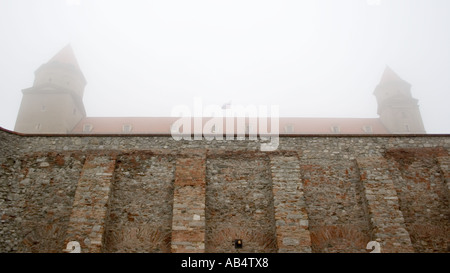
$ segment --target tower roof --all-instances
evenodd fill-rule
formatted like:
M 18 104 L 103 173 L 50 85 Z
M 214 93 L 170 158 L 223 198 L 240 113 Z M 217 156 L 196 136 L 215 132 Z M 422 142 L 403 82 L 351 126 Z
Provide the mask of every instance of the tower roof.
M 49 63 L 59 63 L 68 64 L 73 66 L 77 69 L 80 70 L 80 68 L 77 61 L 74 53 L 72 48 L 69 43 L 67 46 L 66 46 L 57 53 L 54 57 L 50 59 Z
M 384 71 L 379 84 L 382 85 L 388 83 L 398 82 L 407 83 L 406 81 L 405 81 L 401 78 L 388 66 L 387 65 Z

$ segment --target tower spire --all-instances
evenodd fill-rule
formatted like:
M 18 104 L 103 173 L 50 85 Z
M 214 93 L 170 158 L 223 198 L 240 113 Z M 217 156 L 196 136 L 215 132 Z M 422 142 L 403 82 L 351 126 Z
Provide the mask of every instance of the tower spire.
M 384 84 L 395 83 L 395 82 L 402 83 L 408 83 L 401 78 L 387 65 L 380 80 L 380 85 Z
M 70 132 L 79 121 L 86 116 L 85 109 L 82 101 L 86 82 L 85 78 L 80 69 L 70 44 L 63 48 L 46 63 L 40 66 L 35 72 L 35 79 L 32 87 L 22 90 L 23 96 L 16 122 L 15 131 L 26 133 L 65 133 Z
M 80 70 L 80 68 L 72 48 L 70 44 L 68 44 L 58 52 L 55 56 L 50 59 L 48 63 L 59 63 L 68 65 L 72 65 L 76 69 Z
M 380 81 L 375 89 L 374 94 L 377 98 L 378 108 L 377 112 L 380 116 L 380 120 L 391 133 L 425 133 L 424 127 L 419 109 L 418 100 L 412 97 L 411 90 L 411 84 L 405 81 L 401 78 L 388 66 L 386 66 Z

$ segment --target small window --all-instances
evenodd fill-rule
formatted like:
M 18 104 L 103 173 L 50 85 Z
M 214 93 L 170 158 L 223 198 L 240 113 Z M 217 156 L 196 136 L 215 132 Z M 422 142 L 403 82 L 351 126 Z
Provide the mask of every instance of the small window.
M 331 129 L 332 132 L 335 133 L 340 133 L 340 127 L 338 126 L 332 126 Z
M 39 131 L 40 129 L 41 131 L 41 125 L 39 122 L 37 125 L 36 123 L 35 129 Z
M 371 126 L 367 125 L 363 127 L 363 131 L 366 133 L 372 133 L 373 131 Z
M 124 125 L 123 124 L 122 130 L 124 133 L 128 133 L 132 131 L 132 125 L 128 124 Z
M 91 132 L 93 128 L 94 127 L 90 124 L 84 124 L 83 127 L 83 132 Z
M 289 124 L 285 126 L 285 133 L 294 133 L 294 126 L 291 124 Z

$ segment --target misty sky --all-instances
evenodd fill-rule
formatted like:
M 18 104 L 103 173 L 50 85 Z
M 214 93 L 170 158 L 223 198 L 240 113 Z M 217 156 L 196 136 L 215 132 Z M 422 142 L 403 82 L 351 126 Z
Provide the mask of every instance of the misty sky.
M 70 42 L 88 83 L 85 90 L 84 102 L 88 116 L 170 116 L 173 105 L 183 104 L 193 107 L 194 96 L 201 98 L 204 104 L 223 104 L 230 101 L 234 104 L 279 105 L 281 116 L 320 117 L 376 117 L 376 101 L 373 92 L 386 66 L 390 66 L 397 74 L 412 85 L 412 94 L 418 100 L 427 133 L 450 133 L 450 0 L 312 0 L 308 1 L 258 0 L 155 0 L 151 1 L 75 0 L 0 0 L 0 126 L 13 130 L 22 95 L 21 90 L 32 86 L 35 70 Z

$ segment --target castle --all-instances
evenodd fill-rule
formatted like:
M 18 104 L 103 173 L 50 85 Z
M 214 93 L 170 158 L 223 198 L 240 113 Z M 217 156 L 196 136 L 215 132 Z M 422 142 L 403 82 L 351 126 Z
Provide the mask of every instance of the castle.
M 86 80 L 81 71 L 70 45 L 67 45 L 48 62 L 40 67 L 35 73 L 35 80 L 33 86 L 22 91 L 23 96 L 14 131 L 25 133 L 56 133 L 60 134 L 75 133 L 120 133 L 169 134 L 171 125 L 177 119 L 170 117 L 133 117 L 87 117 L 83 102 L 83 97 Z M 366 118 L 280 118 L 279 125 L 279 132 L 283 134 L 356 134 L 365 133 L 370 134 L 411 133 L 420 134 L 425 132 L 417 100 L 412 97 L 410 84 L 402 79 L 387 66 L 380 81 L 374 92 L 378 103 L 378 119 Z
M 38 69 L 33 87 L 25 90 L 14 133 L 0 128 L 0 252 L 65 252 L 70 241 L 79 244 L 82 252 L 301 252 L 368 252 L 367 246 L 371 241 L 379 245 L 382 252 L 449 252 L 450 135 L 425 135 L 416 100 L 412 98 L 409 85 L 387 67 L 376 90 L 379 119 L 280 119 L 279 147 L 273 151 L 261 151 L 260 146 L 266 139 L 175 141 L 169 133 L 171 119 L 133 118 L 87 118 L 82 101 L 85 80 L 69 46 Z

